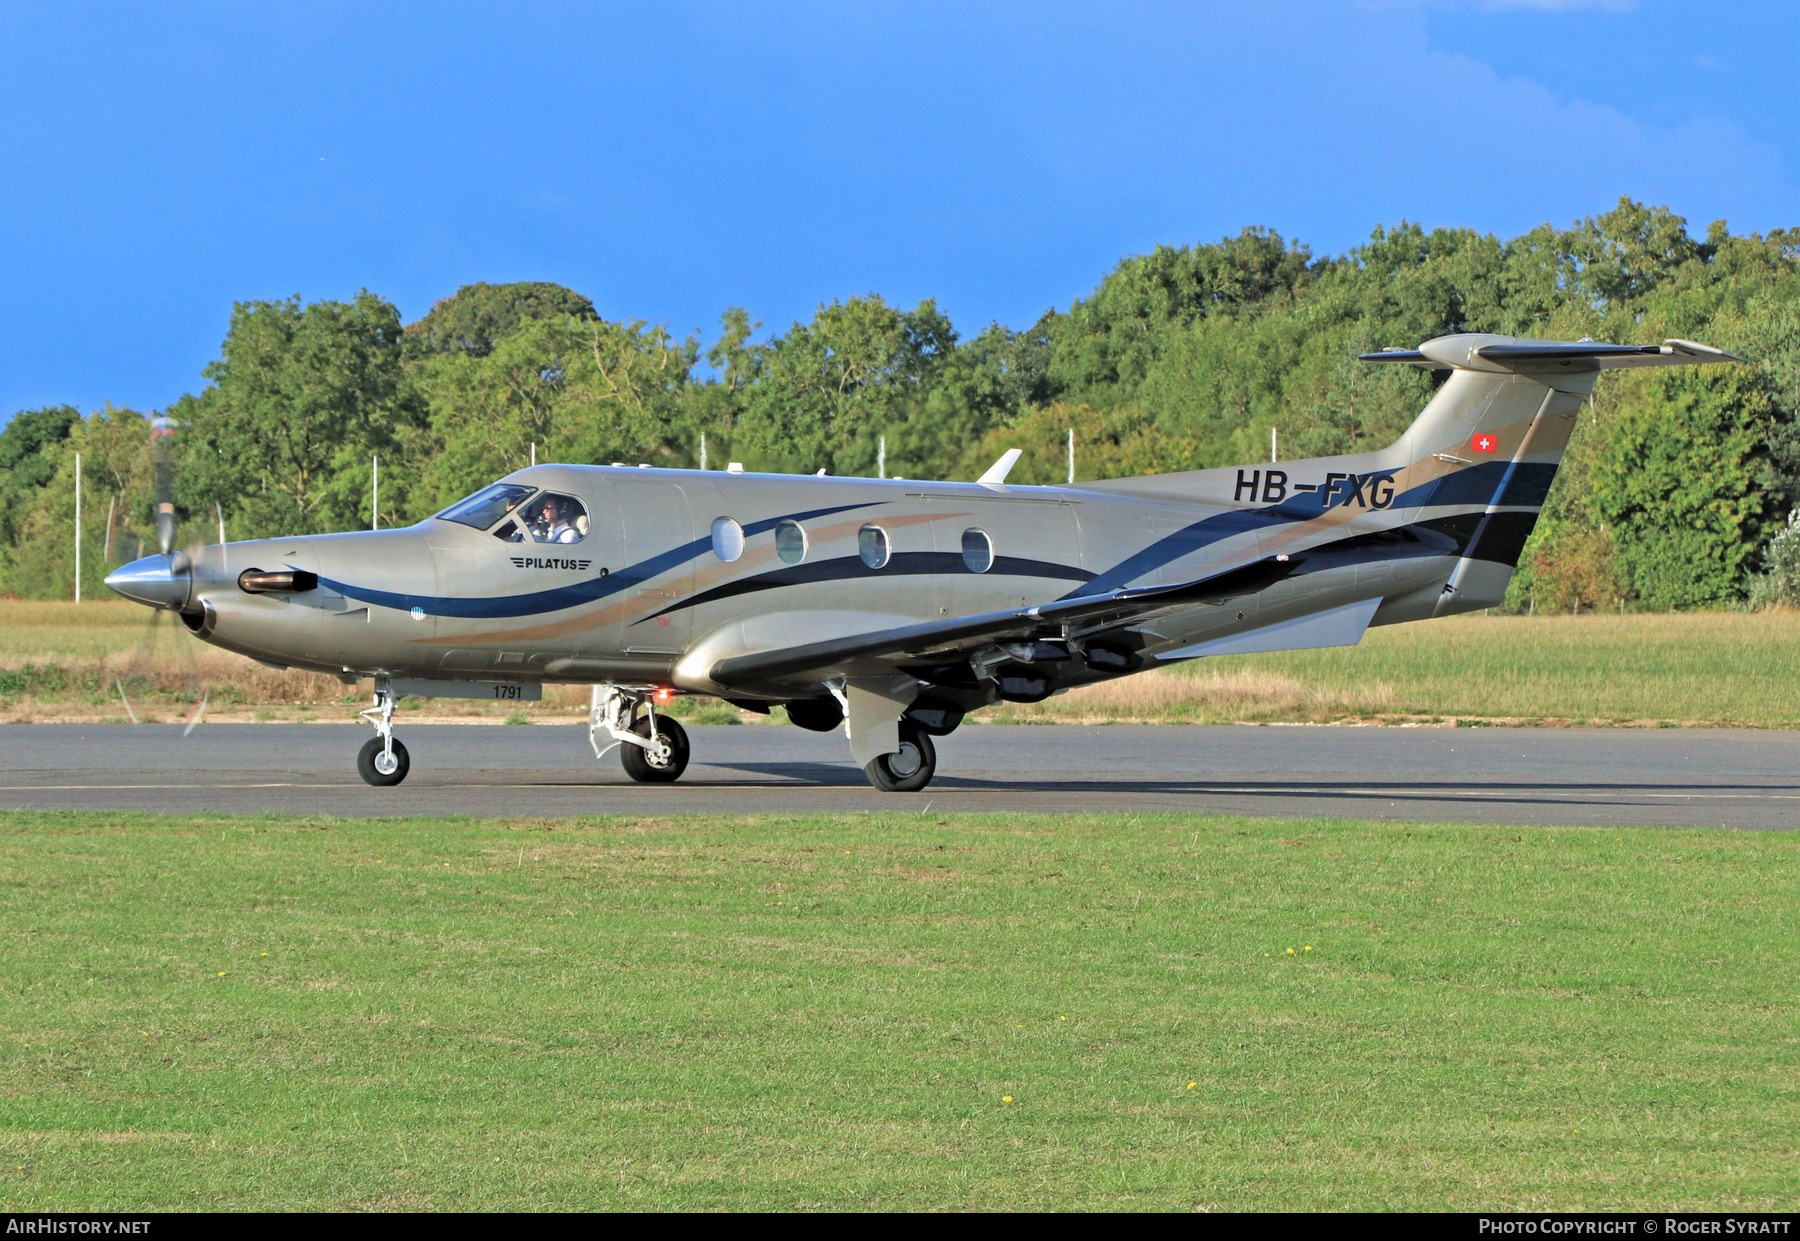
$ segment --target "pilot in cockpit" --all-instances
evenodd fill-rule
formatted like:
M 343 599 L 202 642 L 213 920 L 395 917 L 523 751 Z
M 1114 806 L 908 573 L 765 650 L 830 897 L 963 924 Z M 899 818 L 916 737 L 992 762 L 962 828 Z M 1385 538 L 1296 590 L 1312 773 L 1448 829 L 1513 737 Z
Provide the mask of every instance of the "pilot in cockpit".
M 546 496 L 536 520 L 532 523 L 532 537 L 536 542 L 559 543 L 572 543 L 580 540 L 580 533 L 572 522 L 569 504 L 560 497 Z

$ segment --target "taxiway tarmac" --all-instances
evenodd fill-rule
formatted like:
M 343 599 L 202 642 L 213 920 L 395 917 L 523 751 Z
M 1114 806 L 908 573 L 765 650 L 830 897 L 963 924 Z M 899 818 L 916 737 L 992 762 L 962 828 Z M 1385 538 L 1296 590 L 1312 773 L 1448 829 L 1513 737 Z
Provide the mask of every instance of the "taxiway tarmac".
M 411 775 L 395 789 L 371 789 L 356 776 L 353 758 L 369 732 L 360 725 L 207 724 L 185 739 L 175 725 L 17 725 L 0 728 L 0 807 L 323 814 L 510 817 L 605 813 L 772 813 L 918 810 L 1188 812 L 1531 824 L 1661 825 L 1780 829 L 1800 821 L 1800 733 L 1776 731 L 1139 726 L 967 726 L 940 742 L 938 779 L 921 795 L 883 795 L 869 788 L 838 734 L 819 735 L 786 726 L 692 727 L 693 765 L 676 786 L 640 786 L 627 781 L 614 754 L 596 762 L 582 726 L 417 725 L 398 729 L 412 756 Z

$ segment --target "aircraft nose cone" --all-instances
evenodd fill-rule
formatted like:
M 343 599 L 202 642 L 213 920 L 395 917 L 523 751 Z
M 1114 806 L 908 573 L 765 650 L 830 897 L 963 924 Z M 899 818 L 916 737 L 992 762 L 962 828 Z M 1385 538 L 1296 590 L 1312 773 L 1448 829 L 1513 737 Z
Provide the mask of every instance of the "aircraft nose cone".
M 145 557 L 117 569 L 105 578 L 105 585 L 128 599 L 158 608 L 180 609 L 187 604 L 192 584 L 185 556 L 178 555 L 174 557 L 159 555 Z

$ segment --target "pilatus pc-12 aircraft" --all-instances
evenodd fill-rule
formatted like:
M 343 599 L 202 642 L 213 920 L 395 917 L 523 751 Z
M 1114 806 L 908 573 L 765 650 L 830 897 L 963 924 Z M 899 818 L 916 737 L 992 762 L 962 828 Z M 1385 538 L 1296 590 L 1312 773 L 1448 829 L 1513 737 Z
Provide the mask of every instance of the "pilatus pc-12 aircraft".
M 1691 341 L 1639 347 L 1458 334 L 1363 359 L 1450 372 L 1420 416 L 1395 444 L 1369 453 L 1051 487 L 1007 485 L 1015 448 L 974 484 L 555 464 L 522 469 L 411 528 L 229 543 L 171 554 L 172 528 L 162 527 L 162 551 L 116 570 L 106 583 L 125 597 L 176 612 L 195 637 L 270 664 L 374 680 L 373 729 L 357 763 L 370 785 L 397 785 L 410 761 L 392 726 L 396 703 L 405 696 L 537 700 L 545 682 L 593 684 L 589 737 L 597 757 L 616 744 L 630 778 L 652 783 L 678 780 L 690 760 L 686 731 L 658 706 L 676 695 L 711 695 L 756 712 L 781 703 L 796 726 L 823 732 L 843 725 L 853 757 L 880 791 L 922 790 L 936 771 L 934 739 L 951 733 L 969 712 L 1000 701 L 1034 702 L 1073 687 L 1209 655 L 1358 644 L 1366 628 L 1467 612 L 1499 604 L 1568 441 L 1578 409 L 1602 370 L 1739 360 Z

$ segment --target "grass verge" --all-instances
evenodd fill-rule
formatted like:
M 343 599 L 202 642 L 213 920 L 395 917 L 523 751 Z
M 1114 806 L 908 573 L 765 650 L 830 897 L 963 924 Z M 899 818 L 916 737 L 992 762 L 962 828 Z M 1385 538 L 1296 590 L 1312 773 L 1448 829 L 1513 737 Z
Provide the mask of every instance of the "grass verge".
M 1360 647 L 1206 659 L 1075 691 L 1035 705 L 1001 704 L 971 718 L 985 723 L 1124 722 L 1157 723 L 1448 723 L 1731 726 L 1800 727 L 1800 611 L 1518 617 L 1474 615 L 1370 630 Z M 126 721 L 125 693 L 139 719 L 186 720 L 206 693 L 208 719 L 216 721 L 345 721 L 368 704 L 367 683 L 349 688 L 329 676 L 275 670 L 193 640 L 165 615 L 158 627 L 147 610 L 128 602 L 30 603 L 0 601 L 0 722 Z M 519 705 L 451 699 L 406 704 L 411 720 L 570 722 L 586 717 L 586 686 L 546 686 L 544 702 Z M 673 712 L 697 723 L 757 723 L 771 720 L 712 700 L 681 699 Z
M 996 722 L 1444 722 L 1475 719 L 1498 724 L 1650 725 L 1792 727 L 1800 723 L 1800 611 L 1766 611 L 1525 617 L 1473 615 L 1371 629 L 1357 647 L 1207 659 L 1071 692 L 1035 706 L 995 707 Z
M 297 1208 L 1226 1208 L 1788 1209 L 1800 1184 L 1795 836 L 1697 831 L 1430 827 L 1189 817 L 891 816 L 472 822 L 11 813 L 0 815 L 1 1156 L 8 1209 Z

